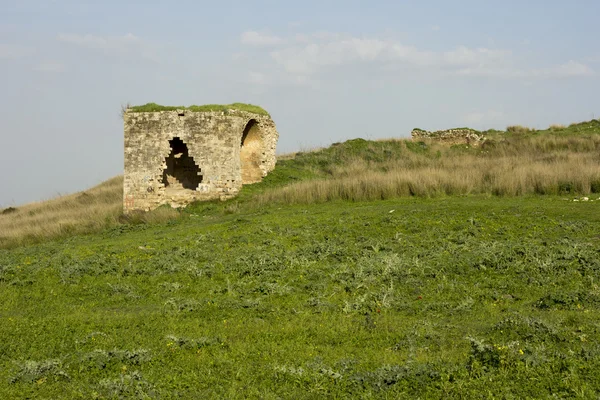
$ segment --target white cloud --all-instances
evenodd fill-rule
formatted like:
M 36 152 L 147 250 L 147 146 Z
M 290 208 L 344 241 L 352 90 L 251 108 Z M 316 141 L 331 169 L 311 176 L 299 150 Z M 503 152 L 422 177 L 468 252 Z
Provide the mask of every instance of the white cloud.
M 438 58 L 440 58 L 434 52 L 418 50 L 416 47 L 404 45 L 400 43 L 391 43 L 390 52 L 390 60 L 394 61 L 397 65 L 399 63 L 405 65 L 419 67 L 432 67 L 441 64 Z
M 538 70 L 533 71 L 533 75 L 546 78 L 556 78 L 575 77 L 590 76 L 594 75 L 593 69 L 587 65 L 573 60 L 571 60 L 564 64 L 556 66 Z
M 240 39 L 242 44 L 253 46 L 271 46 L 280 44 L 284 41 L 279 37 L 261 33 L 254 31 L 246 31 L 241 34 Z
M 480 48 L 472 49 L 461 45 L 454 50 L 445 52 L 443 55 L 443 64 L 462 67 L 474 67 L 483 68 L 505 63 L 511 56 L 511 52 L 504 50 L 493 50 L 486 48 Z
M 65 69 L 65 65 L 62 63 L 55 61 L 44 61 L 33 68 L 34 71 L 45 72 L 52 72 L 56 73 L 59 72 L 63 72 Z
M 17 59 L 25 57 L 33 53 L 34 51 L 32 48 L 20 45 L 10 44 L 0 44 L 0 59 Z
M 316 41 L 314 37 L 302 36 L 304 37 L 296 37 L 296 41 L 302 43 L 275 50 L 270 53 L 271 58 L 288 72 L 294 74 L 310 75 L 317 72 L 320 68 L 358 62 L 368 62 L 402 57 L 411 52 L 409 48 L 401 48 L 388 42 L 376 39 L 366 39 L 351 37 L 346 38 L 332 37 L 326 38 L 333 40 Z
M 537 69 L 525 66 L 518 66 L 518 60 L 510 50 L 487 47 L 470 47 L 463 45 L 444 51 L 431 51 L 415 47 L 396 40 L 371 37 L 359 37 L 329 32 L 318 32 L 310 34 L 297 34 L 289 38 L 267 35 L 251 31 L 242 34 L 242 43 L 257 46 L 272 46 L 267 55 L 274 62 L 271 67 L 289 75 L 292 81 L 305 82 L 323 70 L 355 64 L 368 64 L 380 71 L 402 71 L 413 70 L 441 76 L 456 75 L 471 77 L 481 77 L 511 79 L 548 79 L 562 77 L 590 76 L 595 74 L 589 66 L 573 60 L 561 65 Z
M 401 42 L 371 38 L 360 38 L 328 33 L 321 33 L 312 35 L 297 35 L 294 39 L 295 43 L 271 51 L 270 55 L 275 62 L 290 73 L 308 75 L 316 73 L 320 68 L 360 62 L 377 62 L 383 64 L 402 65 L 412 67 L 427 67 L 441 69 L 492 68 L 511 56 L 510 52 L 483 48 L 471 49 L 464 46 L 459 46 L 454 50 L 442 53 L 420 50 L 413 46 L 406 45 Z
M 431 25 L 431 30 L 435 32 L 440 31 L 441 29 L 441 27 L 437 25 L 433 25 L 432 27 Z
M 455 70 L 454 74 L 462 76 L 476 77 L 505 78 L 507 79 L 529 77 L 531 74 L 515 68 L 510 65 L 480 65 L 478 66 L 473 66 L 465 67 Z

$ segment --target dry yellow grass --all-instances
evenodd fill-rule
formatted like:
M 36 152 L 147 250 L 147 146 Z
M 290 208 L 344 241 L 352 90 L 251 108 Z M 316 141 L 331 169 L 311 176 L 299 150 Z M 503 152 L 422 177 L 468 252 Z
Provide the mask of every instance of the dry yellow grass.
M 105 228 L 117 225 L 123 220 L 122 214 L 123 176 L 118 176 L 102 183 L 88 190 L 46 201 L 28 204 L 14 208 L 10 207 L 0 211 L 0 247 L 8 247 L 76 234 L 95 232 Z M 178 212 L 168 209 L 161 209 L 146 215 L 128 218 L 133 222 L 158 222 L 174 218 Z
M 481 152 L 460 152 L 435 143 L 429 143 L 429 155 L 405 151 L 400 159 L 375 165 L 360 159 L 332 168 L 330 178 L 300 182 L 262 194 L 257 200 L 261 204 L 276 202 L 287 203 L 311 203 L 342 199 L 357 201 L 394 198 L 401 196 L 423 196 L 485 194 L 507 196 L 515 196 L 533 194 L 560 194 L 583 195 L 600 192 L 600 136 L 581 138 L 572 137 L 537 137 L 515 140 L 505 140 L 500 143 L 485 145 Z M 437 153 L 439 157 L 430 157 Z
M 15 209 L 6 209 L 0 212 L 0 246 L 15 245 L 30 242 L 34 242 L 47 238 L 63 236 L 69 234 L 95 231 L 104 227 L 116 224 L 122 212 L 122 177 L 115 177 L 89 190 L 42 202 L 33 203 L 20 206 Z
M 509 126 L 506 128 L 507 132 L 519 134 L 528 133 L 535 131 L 534 129 L 527 127 L 519 125 L 511 125 L 513 126 Z

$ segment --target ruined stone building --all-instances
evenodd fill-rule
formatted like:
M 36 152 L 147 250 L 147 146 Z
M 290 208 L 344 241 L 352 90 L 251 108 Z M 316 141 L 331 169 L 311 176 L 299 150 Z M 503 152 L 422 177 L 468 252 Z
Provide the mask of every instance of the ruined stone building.
M 450 145 L 459 145 L 461 144 L 473 146 L 480 146 L 486 139 L 485 133 L 468 128 L 458 128 L 431 132 L 416 128 L 412 130 L 411 135 L 413 141 L 430 140 Z
M 264 110 L 254 106 L 240 105 L 247 107 L 225 106 L 209 106 L 182 108 L 148 105 L 126 109 L 124 115 L 124 212 L 139 210 L 147 211 L 167 203 L 174 207 L 184 206 L 196 200 L 227 199 L 236 195 L 243 185 L 261 181 L 275 166 L 275 152 L 278 136 L 274 122 Z

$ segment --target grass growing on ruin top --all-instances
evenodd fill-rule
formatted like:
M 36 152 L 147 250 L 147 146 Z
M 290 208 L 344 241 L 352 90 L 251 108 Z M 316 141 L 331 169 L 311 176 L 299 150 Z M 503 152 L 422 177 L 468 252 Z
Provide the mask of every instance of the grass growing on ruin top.
M 243 103 L 235 103 L 226 105 L 214 104 L 201 105 L 181 106 L 166 106 L 153 103 L 148 103 L 144 105 L 132 106 L 128 108 L 128 112 L 155 112 L 164 111 L 187 110 L 194 112 L 206 112 L 219 111 L 226 112 L 230 110 L 244 111 L 262 115 L 269 115 L 267 111 L 260 106 Z

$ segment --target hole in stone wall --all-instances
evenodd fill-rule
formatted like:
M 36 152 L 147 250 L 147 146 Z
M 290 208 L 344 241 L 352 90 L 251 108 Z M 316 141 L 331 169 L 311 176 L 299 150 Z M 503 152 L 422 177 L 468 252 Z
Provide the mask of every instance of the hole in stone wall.
M 163 172 L 163 182 L 166 188 L 170 190 L 184 189 L 195 190 L 202 181 L 201 169 L 195 164 L 193 157 L 189 156 L 187 145 L 178 136 L 169 141 L 171 149 L 169 156 L 165 159 L 166 163 L 166 167 Z
M 262 172 L 260 168 L 261 161 L 262 145 L 261 134 L 260 129 L 256 120 L 252 119 L 247 124 L 242 134 L 240 154 L 241 167 L 242 183 L 245 184 L 259 182 L 262 178 Z

